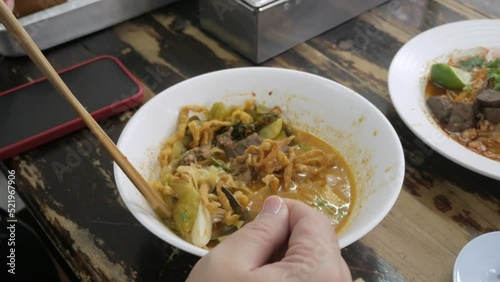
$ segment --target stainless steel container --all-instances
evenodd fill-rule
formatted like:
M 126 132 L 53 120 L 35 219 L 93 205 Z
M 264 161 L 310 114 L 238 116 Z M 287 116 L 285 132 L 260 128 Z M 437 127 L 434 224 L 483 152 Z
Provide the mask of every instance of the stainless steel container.
M 20 22 L 31 36 L 40 49 L 44 50 L 80 37 L 105 28 L 176 1 L 177 0 L 71 0 L 64 3 L 21 18 Z M 16 56 L 25 55 L 24 49 L 13 39 L 4 26 L 0 24 L 0 55 L 9 56 Z
M 202 27 L 227 44 L 254 62 L 260 63 L 273 57 L 358 15 L 387 1 L 386 0 L 260 0 L 199 0 L 200 19 Z

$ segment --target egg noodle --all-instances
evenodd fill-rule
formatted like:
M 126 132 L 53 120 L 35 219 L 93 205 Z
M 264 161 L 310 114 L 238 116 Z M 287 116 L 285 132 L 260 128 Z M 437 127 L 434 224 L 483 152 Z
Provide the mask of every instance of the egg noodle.
M 333 225 L 339 228 L 341 223 L 345 221 L 352 206 L 354 183 L 350 169 L 340 155 L 327 143 L 305 132 L 292 128 L 283 120 L 281 107 L 270 108 L 257 104 L 253 98 L 240 106 L 227 106 L 222 103 L 215 103 L 211 108 L 194 105 L 185 106 L 180 111 L 176 131 L 165 143 L 158 158 L 161 169 L 159 180 L 153 182 L 153 186 L 162 196 L 171 213 L 171 217 L 165 219 L 168 226 L 186 240 L 200 247 L 209 248 L 246 223 L 243 217 L 234 210 L 222 189 L 228 189 L 243 207 L 256 214 L 260 209 L 265 198 L 273 194 L 300 200 L 316 208 L 330 217 Z

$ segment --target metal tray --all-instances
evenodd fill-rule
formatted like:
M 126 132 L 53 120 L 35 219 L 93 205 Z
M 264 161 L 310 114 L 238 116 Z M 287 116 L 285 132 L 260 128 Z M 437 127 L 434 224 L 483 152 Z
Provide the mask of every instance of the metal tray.
M 105 28 L 124 21 L 150 11 L 170 3 L 176 2 L 178 0 L 68 0 L 68 2 L 49 8 L 27 16 L 20 18 L 21 23 L 41 50 L 47 49 Z M 26 54 L 22 48 L 9 33 L 4 26 L 0 24 L 0 55 L 7 56 L 22 56 Z
M 254 62 L 259 64 L 307 40 L 335 27 L 352 18 L 387 1 L 387 0 L 268 0 L 217 0 L 217 6 L 212 1 L 200 0 L 199 5 L 201 27 Z

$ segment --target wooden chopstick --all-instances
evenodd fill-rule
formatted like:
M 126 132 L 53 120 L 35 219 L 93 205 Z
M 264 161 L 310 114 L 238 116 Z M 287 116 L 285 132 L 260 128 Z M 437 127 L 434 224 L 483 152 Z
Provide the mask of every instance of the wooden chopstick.
M 8 7 L 3 0 L 0 0 L 0 19 L 9 32 L 13 35 L 39 69 L 62 96 L 67 100 L 104 147 L 126 175 L 142 194 L 156 213 L 162 217 L 170 217 L 170 211 L 156 191 L 152 189 L 148 183 L 120 151 L 98 124 L 73 94 L 25 30 L 14 15 L 10 11 Z

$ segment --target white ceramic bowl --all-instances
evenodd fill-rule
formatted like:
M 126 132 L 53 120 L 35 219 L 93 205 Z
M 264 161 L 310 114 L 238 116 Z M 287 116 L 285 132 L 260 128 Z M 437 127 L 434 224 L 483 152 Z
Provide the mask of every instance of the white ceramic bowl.
M 475 238 L 466 244 L 459 254 L 456 260 L 453 272 L 453 282 L 460 282 L 474 281 L 483 282 L 496 282 L 500 281 L 500 231 L 491 232 L 483 234 Z
M 339 236 L 340 246 L 345 247 L 359 239 L 375 227 L 389 212 L 396 200 L 401 189 L 404 175 L 404 156 L 400 141 L 393 127 L 379 110 L 357 93 L 335 82 L 315 75 L 297 71 L 275 68 L 252 67 L 223 70 L 194 77 L 171 87 L 160 93 L 140 108 L 123 130 L 117 145 L 129 160 L 142 174 L 148 180 L 154 179 L 159 173 L 157 158 L 161 146 L 173 132 L 176 126 L 179 111 L 182 106 L 193 104 L 210 106 L 213 102 L 220 101 L 237 105 L 250 98 L 255 97 L 259 103 L 282 106 L 285 115 L 294 125 L 320 137 L 328 142 L 341 153 L 351 167 L 357 183 L 358 195 L 353 213 L 345 227 Z M 147 229 L 168 243 L 194 255 L 203 256 L 207 251 L 188 243 L 164 226 L 148 205 L 146 201 L 116 164 L 114 165 L 115 180 L 121 196 L 129 210 Z

